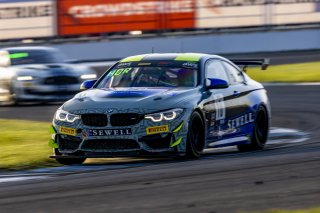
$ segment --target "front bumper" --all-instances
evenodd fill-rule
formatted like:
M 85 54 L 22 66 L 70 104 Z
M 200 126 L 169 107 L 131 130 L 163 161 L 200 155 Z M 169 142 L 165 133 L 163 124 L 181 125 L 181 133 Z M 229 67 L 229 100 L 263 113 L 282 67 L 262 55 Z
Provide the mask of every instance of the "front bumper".
M 172 121 L 154 122 L 143 118 L 138 124 L 130 126 L 122 126 L 90 127 L 82 124 L 80 119 L 77 124 L 53 121 L 53 126 L 56 131 L 52 135 L 51 147 L 57 148 L 61 155 L 55 157 L 55 158 L 67 156 L 82 157 L 97 157 L 142 156 L 167 156 L 173 154 L 183 155 L 185 153 L 187 129 L 188 129 L 188 113 L 184 113 L 183 115 L 177 118 Z M 119 132 L 123 132 L 130 129 L 132 134 L 128 135 L 99 136 L 92 134 L 92 129 L 106 131 L 112 129 Z M 150 133 L 150 128 L 156 130 L 154 133 Z
M 15 99 L 18 101 L 27 101 L 25 102 L 32 101 L 65 101 L 71 99 L 76 94 L 79 92 L 80 84 L 64 85 L 44 85 L 36 82 L 30 83 L 32 82 L 17 82 L 14 84 L 15 88 Z

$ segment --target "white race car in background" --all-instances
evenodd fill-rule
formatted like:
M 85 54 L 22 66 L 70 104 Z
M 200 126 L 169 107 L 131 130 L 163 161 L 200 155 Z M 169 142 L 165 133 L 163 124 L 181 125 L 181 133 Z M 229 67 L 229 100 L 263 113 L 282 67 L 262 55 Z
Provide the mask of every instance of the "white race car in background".
M 0 105 L 14 104 L 19 102 L 34 101 L 48 102 L 51 101 L 64 101 L 69 99 L 79 92 L 80 84 L 85 80 L 95 79 L 97 76 L 94 70 L 88 67 L 83 65 L 67 63 L 63 53 L 54 48 L 44 47 L 14 47 L 12 48 L 8 48 L 0 49 Z

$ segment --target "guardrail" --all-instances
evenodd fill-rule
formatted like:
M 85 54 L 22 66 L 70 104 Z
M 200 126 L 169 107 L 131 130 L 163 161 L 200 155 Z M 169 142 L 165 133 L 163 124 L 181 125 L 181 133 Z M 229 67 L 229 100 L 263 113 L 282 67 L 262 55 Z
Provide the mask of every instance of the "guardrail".
M 153 33 L 165 33 L 172 31 L 202 31 L 219 30 L 249 28 L 262 28 L 269 29 L 275 26 L 293 26 L 315 24 L 320 24 L 320 0 L 231 0 L 225 1 L 203 0 L 125 0 L 120 2 L 116 0 L 103 1 L 99 0 L 79 0 L 75 1 L 65 0 L 45 0 L 41 1 L 27 0 L 0 0 L 0 40 L 8 40 L 18 39 L 28 43 L 32 39 L 38 38 L 43 41 L 48 40 L 58 43 L 60 38 L 64 42 L 70 38 L 78 40 L 85 38 L 96 39 L 121 35 L 122 39 L 129 34 Z

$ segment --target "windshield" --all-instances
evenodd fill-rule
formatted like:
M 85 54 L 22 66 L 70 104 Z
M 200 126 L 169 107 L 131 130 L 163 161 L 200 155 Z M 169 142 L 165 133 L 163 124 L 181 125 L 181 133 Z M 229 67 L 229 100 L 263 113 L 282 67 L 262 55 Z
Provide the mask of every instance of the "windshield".
M 192 87 L 196 86 L 197 82 L 197 70 L 193 68 L 180 67 L 176 67 L 148 66 L 141 66 L 136 66 L 122 67 L 117 66 L 108 72 L 108 73 L 100 82 L 97 86 L 97 88 L 106 88 L 129 87 Z M 151 65 L 151 63 L 143 63 L 146 64 Z
M 39 64 L 58 63 L 62 63 L 64 62 L 64 58 L 63 54 L 57 51 L 53 50 L 31 50 L 25 49 L 27 50 L 19 51 L 10 51 L 9 56 L 11 61 L 11 65 L 15 65 L 34 64 Z

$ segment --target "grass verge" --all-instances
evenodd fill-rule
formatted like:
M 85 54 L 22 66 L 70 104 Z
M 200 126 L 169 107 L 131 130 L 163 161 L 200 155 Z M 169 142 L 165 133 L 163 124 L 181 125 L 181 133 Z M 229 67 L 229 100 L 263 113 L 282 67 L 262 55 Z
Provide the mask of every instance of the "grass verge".
M 304 82 L 320 82 L 320 62 L 312 62 L 308 63 L 291 64 L 285 65 L 277 65 L 268 67 L 266 71 L 260 70 L 260 67 L 248 68 L 247 74 L 253 79 L 262 82 L 281 82 L 285 83 Z
M 52 150 L 48 145 L 48 141 L 50 137 L 48 130 L 50 123 L 40 122 L 13 120 L 8 120 L 0 119 L 0 170 L 15 170 L 36 168 L 41 167 L 54 166 L 58 165 L 53 159 L 49 159 L 48 156 L 52 154 Z
M 263 212 L 259 212 L 262 213 L 320 213 L 320 208 L 309 208 L 311 209 L 307 209 L 293 210 L 279 210 L 281 209 L 277 210 L 279 209 L 265 211 Z

